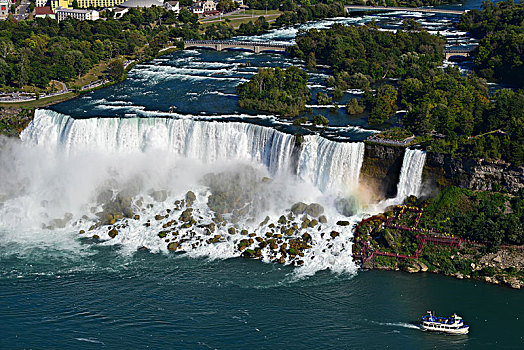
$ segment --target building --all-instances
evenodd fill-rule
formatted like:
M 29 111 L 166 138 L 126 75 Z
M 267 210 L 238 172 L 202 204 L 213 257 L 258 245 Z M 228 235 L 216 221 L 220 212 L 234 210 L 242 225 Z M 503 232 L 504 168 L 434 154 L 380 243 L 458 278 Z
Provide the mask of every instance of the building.
M 121 18 L 124 14 L 128 12 L 130 10 L 127 8 L 123 8 L 119 7 L 117 8 L 113 8 L 112 10 L 114 14 L 113 17 L 116 19 Z
M 203 1 L 194 1 L 191 9 L 194 14 L 198 14 L 199 15 L 204 14 L 208 12 L 211 12 L 216 11 L 218 3 L 213 0 L 207 0 Z
M 43 7 L 35 7 L 35 11 L 34 16 L 36 18 L 44 18 L 48 17 L 54 19 L 55 19 L 55 15 L 50 6 L 45 6 Z
M 50 6 L 50 2 L 52 1 L 48 0 L 35 0 L 35 6 L 38 7 L 43 7 Z
M 9 14 L 9 9 L 10 3 L 9 5 L 9 0 L 0 0 L 0 20 L 6 20 Z
M 175 12 L 177 14 L 179 14 L 180 10 L 180 5 L 178 1 L 165 1 L 164 4 L 164 6 L 167 10 Z
M 159 7 L 163 7 L 164 5 L 163 0 L 162 2 L 155 0 L 128 0 L 119 5 L 120 7 L 129 8 L 149 8 L 155 6 Z
M 85 9 L 90 8 L 106 8 L 115 7 L 123 3 L 126 0 L 77 0 L 79 8 Z M 73 8 L 72 4 L 74 0 L 50 0 L 52 10 L 55 11 L 57 7 L 61 7 L 69 9 Z
M 92 20 L 99 20 L 99 12 L 94 10 L 66 9 L 68 8 L 58 7 L 55 11 L 55 17 L 57 21 L 61 21 L 67 18 L 73 18 L 77 19 L 81 21 Z

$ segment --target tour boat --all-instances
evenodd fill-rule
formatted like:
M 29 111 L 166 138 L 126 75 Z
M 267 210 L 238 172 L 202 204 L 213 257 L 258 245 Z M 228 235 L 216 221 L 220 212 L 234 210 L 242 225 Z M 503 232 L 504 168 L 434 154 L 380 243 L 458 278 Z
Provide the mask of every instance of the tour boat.
M 423 330 L 441 332 L 451 334 L 467 334 L 469 331 L 469 326 L 464 323 L 463 319 L 459 315 L 453 314 L 450 318 L 433 316 L 432 312 L 428 310 L 428 315 L 421 317 L 421 327 Z

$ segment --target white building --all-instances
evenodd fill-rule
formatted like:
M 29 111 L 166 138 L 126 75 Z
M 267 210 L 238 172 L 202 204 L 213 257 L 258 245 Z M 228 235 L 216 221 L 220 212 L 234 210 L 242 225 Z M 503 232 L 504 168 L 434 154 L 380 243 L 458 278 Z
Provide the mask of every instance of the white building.
M 207 0 L 203 1 L 194 1 L 192 7 L 192 12 L 196 14 L 203 14 L 207 12 L 216 11 L 218 3 L 219 2 L 217 2 L 213 0 Z
M 179 14 L 180 10 L 180 5 L 178 1 L 165 1 L 164 4 L 164 6 L 167 10 L 175 12 L 177 14 Z
M 95 10 L 89 10 L 69 9 L 61 7 L 58 7 L 55 11 L 55 16 L 57 21 L 61 21 L 67 18 L 73 18 L 77 19 L 81 21 L 90 20 L 99 20 L 99 12 Z
M 45 7 L 50 5 L 51 1 L 49 0 L 35 0 L 35 3 L 36 7 Z
M 9 7 L 10 5 L 8 0 L 0 0 L 0 20 L 6 20 L 8 16 L 9 12 Z

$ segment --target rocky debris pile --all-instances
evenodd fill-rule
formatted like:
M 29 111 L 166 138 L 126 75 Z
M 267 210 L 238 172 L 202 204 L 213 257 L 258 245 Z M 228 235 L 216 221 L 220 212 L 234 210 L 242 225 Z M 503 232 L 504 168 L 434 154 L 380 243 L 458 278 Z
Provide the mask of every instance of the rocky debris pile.
M 175 200 L 170 208 L 165 209 L 141 224 L 149 230 L 155 230 L 159 239 L 164 241 L 168 251 L 183 252 L 217 244 L 228 244 L 233 251 L 231 256 L 236 256 L 298 266 L 303 265 L 305 257 L 317 240 L 329 243 L 340 238 L 340 232 L 329 229 L 328 220 L 324 213 L 324 208 L 318 203 L 296 203 L 275 221 L 268 216 L 257 226 L 249 212 L 243 212 L 241 209 L 252 205 L 253 196 L 241 194 L 230 186 L 226 192 L 223 188 L 219 191 L 215 188 L 204 198 L 199 201 L 196 194 L 190 190 L 183 198 Z M 104 193 L 100 194 L 106 202 L 103 206 L 104 210 L 98 215 L 100 219 L 99 223 L 89 228 L 88 232 L 100 228 L 106 228 L 101 232 L 106 232 L 108 239 L 115 239 L 121 232 L 129 227 L 131 221 L 144 221 L 139 214 L 133 213 L 144 206 L 142 199 L 136 200 L 117 194 Z M 150 196 L 166 202 L 162 193 L 156 193 Z M 209 211 L 202 204 L 206 198 L 213 215 L 209 217 Z M 100 238 L 99 229 L 93 238 Z M 339 222 L 341 231 L 346 224 Z M 208 177 L 208 181 L 212 182 L 217 179 Z M 251 220 L 239 220 L 240 216 Z M 80 234 L 85 234 L 86 230 L 81 230 Z M 261 179 L 262 184 L 269 180 Z M 234 197 L 233 203 L 228 202 Z

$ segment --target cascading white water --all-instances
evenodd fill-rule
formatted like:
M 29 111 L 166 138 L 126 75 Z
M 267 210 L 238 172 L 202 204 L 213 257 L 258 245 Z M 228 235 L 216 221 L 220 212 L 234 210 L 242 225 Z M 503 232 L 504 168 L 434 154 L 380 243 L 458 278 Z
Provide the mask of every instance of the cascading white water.
M 426 152 L 407 148 L 405 151 L 401 172 L 397 189 L 397 199 L 402 200 L 411 195 L 420 196 L 422 185 L 422 174 L 426 157 Z
M 21 139 L 25 142 L 63 150 L 69 153 L 85 151 L 99 151 L 107 153 L 131 153 L 151 151 L 161 151 L 208 163 L 226 160 L 253 161 L 265 165 L 272 174 L 289 170 L 291 154 L 294 146 L 294 136 L 277 131 L 273 129 L 246 123 L 203 122 L 185 119 L 139 118 L 105 118 L 77 119 L 49 110 L 36 110 L 34 120 L 21 134 Z
M 299 177 L 305 181 L 313 184 L 322 191 L 347 192 L 353 190 L 357 187 L 364 156 L 364 143 L 360 142 L 356 143 L 341 143 L 328 140 L 317 135 L 305 136 L 302 150 L 300 154 L 297 173 Z
M 22 132 L 21 137 L 24 142 L 64 150 L 70 153 L 88 150 L 110 153 L 131 153 L 158 150 L 201 161 L 208 164 L 223 160 L 253 161 L 265 165 L 271 174 L 295 172 L 290 163 L 295 140 L 294 136 L 269 128 L 246 123 L 205 122 L 186 119 L 140 118 L 107 118 L 77 119 L 49 110 L 36 110 L 34 121 Z M 364 155 L 364 144 L 360 142 L 356 143 L 343 143 L 331 141 L 316 135 L 305 136 L 298 162 L 297 175 L 303 180 L 313 185 L 322 191 L 347 192 L 357 187 Z

